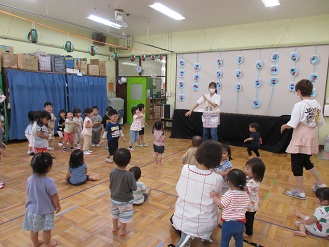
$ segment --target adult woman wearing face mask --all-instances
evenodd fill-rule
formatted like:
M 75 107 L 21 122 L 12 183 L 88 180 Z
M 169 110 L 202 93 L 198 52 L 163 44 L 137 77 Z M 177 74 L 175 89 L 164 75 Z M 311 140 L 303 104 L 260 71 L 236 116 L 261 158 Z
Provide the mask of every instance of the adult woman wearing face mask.
M 200 105 L 205 102 L 205 106 L 203 110 L 202 120 L 203 124 L 203 141 L 211 139 L 217 141 L 218 141 L 218 137 L 217 130 L 219 124 L 220 116 L 220 95 L 217 94 L 216 86 L 216 82 L 212 82 L 209 84 L 208 91 L 209 89 L 209 94 L 205 94 L 198 100 L 196 105 L 189 111 L 185 114 L 186 117 L 190 116 L 195 108 L 196 108 Z

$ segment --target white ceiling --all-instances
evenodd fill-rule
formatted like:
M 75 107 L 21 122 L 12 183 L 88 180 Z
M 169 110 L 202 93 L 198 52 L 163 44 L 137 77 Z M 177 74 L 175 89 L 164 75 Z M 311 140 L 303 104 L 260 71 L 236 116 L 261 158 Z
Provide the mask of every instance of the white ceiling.
M 329 14 L 329 0 L 280 0 L 281 5 L 273 8 L 265 8 L 260 0 L 93 0 L 0 0 L 0 4 L 4 4 L 59 19 L 65 21 L 78 24 L 96 31 L 107 32 L 137 36 L 146 36 L 149 28 L 149 35 L 183 31 L 198 29 L 233 25 L 293 18 L 318 15 Z M 105 27 L 104 25 L 94 23 L 86 18 L 91 14 L 97 15 L 106 18 L 110 17 L 114 19 L 114 9 L 124 9 L 124 20 L 128 25 L 127 29 L 119 30 Z M 175 10 L 184 16 L 187 19 L 180 21 L 175 21 L 146 6 L 155 2 L 159 2 Z M 23 12 L 5 7 L 0 5 L 0 9 L 8 11 L 22 14 Z

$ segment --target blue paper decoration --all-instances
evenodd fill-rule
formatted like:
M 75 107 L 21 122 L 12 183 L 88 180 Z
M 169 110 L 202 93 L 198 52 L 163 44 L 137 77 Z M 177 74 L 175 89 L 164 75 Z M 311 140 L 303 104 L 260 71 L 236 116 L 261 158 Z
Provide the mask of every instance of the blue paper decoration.
M 219 79 L 222 77 L 223 73 L 221 70 L 217 70 L 216 73 L 216 77 Z
M 259 108 L 260 106 L 260 101 L 258 99 L 254 99 L 252 102 L 252 107 L 255 108 Z
M 290 58 L 292 62 L 293 60 L 295 62 L 299 60 L 299 55 L 297 51 L 293 52 L 290 54 Z
M 200 88 L 198 83 L 195 83 L 194 85 L 193 83 L 192 90 L 196 92 L 199 91 Z
M 274 85 L 278 84 L 278 79 L 274 77 L 273 77 L 269 80 L 269 84 L 272 86 L 276 86 Z
M 288 89 L 290 92 L 294 92 L 295 90 L 296 83 L 294 82 L 290 82 L 288 88 Z
M 235 83 L 235 90 L 238 92 L 242 90 L 242 86 L 241 83 Z
M 201 67 L 200 63 L 194 63 L 193 70 L 196 72 L 200 71 Z
M 298 73 L 298 69 L 296 67 L 292 67 L 294 68 L 291 68 L 289 72 L 291 76 L 295 77 L 295 75 L 296 77 Z
M 216 63 L 216 64 L 219 68 L 223 63 L 223 59 L 221 58 L 217 58 Z
M 184 70 L 180 70 L 179 72 L 179 76 L 180 78 L 184 78 L 185 76 L 185 71 Z
M 311 95 L 310 96 L 311 98 L 315 98 L 317 95 L 317 90 L 315 89 L 313 89 Z
M 319 60 L 319 56 L 315 55 L 313 55 L 312 57 L 311 55 L 310 62 L 312 65 L 317 65 L 318 64 L 320 59 Z
M 263 62 L 261 60 L 257 60 L 259 61 L 256 61 L 256 69 L 261 70 L 263 67 Z
M 184 59 L 180 59 L 178 63 L 178 64 L 180 68 L 184 68 L 186 65 L 186 63 Z
M 197 72 L 195 75 L 194 73 L 193 80 L 193 81 L 198 82 L 200 81 L 200 76 Z
M 244 60 L 243 56 L 242 55 L 238 55 L 236 59 L 237 64 L 242 64 Z
M 279 67 L 276 65 L 272 65 L 270 69 L 270 74 L 273 75 L 277 75 L 279 72 Z
M 319 78 L 317 73 L 311 73 L 309 77 L 309 80 L 313 83 L 317 82 Z
M 271 60 L 273 63 L 277 63 L 280 59 L 280 54 L 278 52 L 274 52 L 271 56 Z
M 262 83 L 262 80 L 257 78 L 257 79 L 254 80 L 254 86 L 257 88 L 261 87 Z
M 178 96 L 178 100 L 181 102 L 185 100 L 184 94 L 179 94 Z
M 217 83 L 216 81 L 216 89 L 219 90 L 222 88 L 222 83 L 218 81 Z
M 142 66 L 137 66 L 136 68 L 136 72 L 140 74 L 141 73 L 143 69 L 142 70 Z
M 240 79 L 242 76 L 242 70 L 241 69 L 237 69 L 235 73 L 235 77 L 238 79 Z
M 183 81 L 179 81 L 178 86 L 178 88 L 183 89 L 185 85 L 185 82 Z

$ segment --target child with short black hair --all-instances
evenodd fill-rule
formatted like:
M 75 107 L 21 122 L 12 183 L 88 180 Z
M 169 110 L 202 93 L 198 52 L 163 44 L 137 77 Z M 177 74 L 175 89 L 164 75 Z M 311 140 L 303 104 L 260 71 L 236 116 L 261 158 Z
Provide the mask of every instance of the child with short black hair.
M 37 113 L 38 119 L 36 123 L 36 125 L 34 135 L 34 149 L 35 153 L 46 152 L 48 147 L 48 142 L 49 136 L 47 126 L 51 118 L 51 115 L 46 111 L 41 111 Z
M 222 195 L 226 193 L 229 189 L 227 176 L 230 170 L 232 170 L 233 166 L 232 167 L 231 160 L 233 159 L 231 154 L 231 150 L 230 146 L 226 144 L 222 144 L 222 155 L 221 160 L 219 166 L 214 168 L 214 171 L 218 174 L 219 174 L 223 177 L 224 183 L 222 191 Z
M 230 240 L 232 236 L 234 237 L 236 246 L 243 246 L 243 234 L 246 220 L 245 215 L 249 201 L 249 197 L 246 191 L 243 190 L 246 184 L 246 174 L 242 171 L 238 169 L 232 169 L 228 174 L 228 183 L 230 190 L 225 193 L 220 199 L 216 192 L 212 191 L 210 195 L 219 208 L 223 208 L 222 217 L 223 224 L 222 225 L 222 230 L 221 247 L 228 247 Z
M 296 221 L 296 225 L 297 225 L 299 230 L 294 232 L 293 235 L 298 236 L 306 237 L 306 233 L 308 232 L 316 236 L 323 237 L 328 239 L 329 235 L 329 187 L 324 187 L 316 189 L 315 193 L 318 200 L 319 207 L 316 208 L 314 214 L 311 216 L 313 217 L 302 215 L 295 206 L 295 211 L 296 217 L 300 218 L 300 221 Z
M 154 151 L 154 155 L 155 163 L 161 165 L 162 163 L 162 156 L 165 150 L 164 144 L 165 138 L 162 122 L 163 121 L 156 121 L 153 126 L 152 131 L 154 139 L 153 147 Z
M 59 146 L 63 146 L 63 143 L 62 143 L 64 135 L 64 131 L 66 115 L 66 111 L 63 109 L 61 109 L 58 115 L 59 117 L 58 125 L 57 129 L 57 133 L 59 136 L 59 140 L 58 144 Z
M 45 152 L 43 153 L 39 153 L 34 156 L 31 161 L 31 166 L 34 173 L 28 178 L 26 187 L 27 189 L 26 212 L 23 225 L 23 231 L 30 231 L 30 237 L 34 246 L 39 246 L 44 243 L 47 246 L 54 246 L 58 243 L 56 240 L 51 238 L 51 231 L 54 226 L 54 212 L 56 213 L 60 212 L 61 208 L 56 186 L 54 180 L 46 175 L 51 169 L 53 162 L 52 156 L 49 153 Z M 43 232 L 43 240 L 38 239 L 38 233 L 42 230 Z
M 89 149 L 90 146 L 92 134 L 92 129 L 93 123 L 90 118 L 93 111 L 91 108 L 86 108 L 84 111 L 85 117 L 83 125 L 82 133 L 84 140 L 83 151 L 84 155 L 89 155 L 93 152 Z
M 130 136 L 129 149 L 130 151 L 134 151 L 135 150 L 133 146 L 134 142 L 138 141 L 139 136 L 139 132 L 141 129 L 144 114 L 141 113 L 138 108 L 138 107 L 133 106 L 135 107 L 130 108 L 133 116 L 133 121 L 130 127 Z
M 192 147 L 188 149 L 186 153 L 185 153 L 181 159 L 183 163 L 184 164 L 197 165 L 198 163 L 195 157 L 195 152 L 196 154 L 197 148 L 202 144 L 202 140 L 203 141 L 201 136 L 194 136 L 192 139 Z
M 78 123 L 73 120 L 73 113 L 69 111 L 69 112 L 66 113 L 66 117 L 64 130 L 64 134 L 63 149 L 62 151 L 65 152 L 67 151 L 67 144 L 69 141 L 70 145 L 70 150 L 74 150 L 74 130 Z
M 141 175 L 141 169 L 137 166 L 135 166 L 131 168 L 130 167 L 129 171 L 132 172 L 135 178 L 137 185 L 137 190 L 133 191 L 134 201 L 133 205 L 134 204 L 137 205 L 142 204 L 146 201 L 152 189 L 144 185 L 144 183 L 137 181 L 140 179 Z
M 44 110 L 48 112 L 50 114 L 51 118 L 48 123 L 47 128 L 49 137 L 48 140 L 48 150 L 53 150 L 55 149 L 51 147 L 51 143 L 53 139 L 54 135 L 55 122 L 57 118 L 55 116 L 52 112 L 53 108 L 53 104 L 50 102 L 45 102 L 44 105 Z
M 109 155 L 106 159 L 106 162 L 112 163 L 113 161 L 110 156 L 113 156 L 115 152 L 118 148 L 119 143 L 118 142 L 119 138 L 122 137 L 123 141 L 126 142 L 126 140 L 123 134 L 121 125 L 118 122 L 118 114 L 117 110 L 113 109 L 108 112 L 108 115 L 110 120 L 107 124 L 104 132 L 102 138 L 107 138 L 108 144 L 108 149 Z
M 141 130 L 139 132 L 138 145 L 136 146 L 141 147 L 148 147 L 148 146 L 145 142 L 144 140 L 145 126 L 147 126 L 147 123 L 145 121 L 145 105 L 141 103 L 137 105 L 137 107 L 142 114 L 143 114 L 143 118 L 141 122 Z
M 80 185 L 84 184 L 87 180 L 92 181 L 96 181 L 100 180 L 100 176 L 98 174 L 96 175 L 87 175 L 87 166 L 84 161 L 83 155 L 83 151 L 79 150 L 74 150 L 71 154 L 70 156 L 68 172 L 67 172 L 65 180 L 70 184 L 75 185 Z
M 115 232 L 120 229 L 119 234 L 121 236 L 125 235 L 130 232 L 126 225 L 132 221 L 133 211 L 133 204 L 134 200 L 133 193 L 137 188 L 136 181 L 133 174 L 125 169 L 130 162 L 131 158 L 131 154 L 128 149 L 124 148 L 120 148 L 114 152 L 113 160 L 117 167 L 112 169 L 110 175 L 111 205 L 112 209 L 111 213 L 113 225 L 112 232 Z
M 257 158 L 253 158 L 249 160 L 248 160 L 246 164 L 245 173 L 247 176 L 247 181 L 245 189 L 247 192 L 249 196 L 250 202 L 247 208 L 246 215 L 245 213 L 246 217 L 245 230 L 244 237 L 252 236 L 253 234 L 253 227 L 254 217 L 258 209 L 259 198 L 258 191 L 259 193 L 260 183 L 263 180 L 266 168 L 265 165 L 261 159 Z
M 259 151 L 258 150 L 260 146 L 262 143 L 262 138 L 260 137 L 260 133 L 258 132 L 259 126 L 259 124 L 255 122 L 254 122 L 249 125 L 250 137 L 244 140 L 244 143 L 249 142 L 250 142 L 249 147 L 248 145 L 247 151 L 251 159 L 252 157 L 253 159 L 252 152 L 253 151 L 256 155 L 258 157 L 260 157 Z
M 93 124 L 92 131 L 92 146 L 96 146 L 98 147 L 100 146 L 101 130 L 102 129 L 101 125 L 102 121 L 102 117 L 98 114 L 99 110 L 100 109 L 96 106 L 93 106 L 92 108 L 93 112 L 92 113 L 91 118 L 90 118 L 94 125 Z
M 76 149 L 80 149 L 81 148 L 80 141 L 82 138 L 83 137 L 81 133 L 82 132 L 83 124 L 83 120 L 81 116 L 81 110 L 78 108 L 74 108 L 73 113 L 73 121 L 77 123 L 77 124 L 74 129 L 74 146 Z
M 32 126 L 35 120 L 34 118 L 35 112 L 36 111 L 29 111 L 28 113 L 28 117 L 29 123 L 25 130 L 25 135 L 29 143 L 28 145 L 28 149 L 27 153 L 29 156 L 32 152 L 33 154 L 33 147 L 31 145 L 31 136 Z
M 104 116 L 102 117 L 102 121 L 103 129 L 105 130 L 107 124 L 110 120 L 109 113 L 109 111 L 113 109 L 113 107 L 111 106 L 107 106 L 106 108 L 106 112 Z

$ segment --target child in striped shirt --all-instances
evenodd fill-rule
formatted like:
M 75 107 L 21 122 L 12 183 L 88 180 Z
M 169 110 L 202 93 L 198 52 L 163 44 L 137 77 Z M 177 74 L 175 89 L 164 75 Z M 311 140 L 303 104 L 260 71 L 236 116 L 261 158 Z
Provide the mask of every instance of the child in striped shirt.
M 212 191 L 210 195 L 219 208 L 223 208 L 222 219 L 223 222 L 222 227 L 222 232 L 221 247 L 228 247 L 230 240 L 232 236 L 234 237 L 236 246 L 241 247 L 243 246 L 243 234 L 246 220 L 245 215 L 249 202 L 249 198 L 248 194 L 243 190 L 246 185 L 246 176 L 244 172 L 238 169 L 233 169 L 227 174 L 228 179 L 228 183 L 230 190 L 225 193 L 220 199 L 216 192 Z

